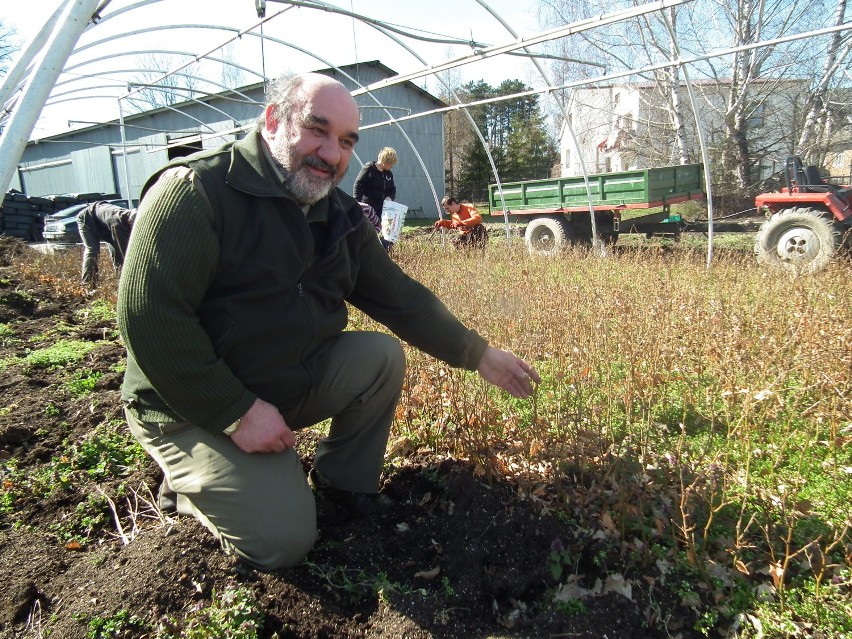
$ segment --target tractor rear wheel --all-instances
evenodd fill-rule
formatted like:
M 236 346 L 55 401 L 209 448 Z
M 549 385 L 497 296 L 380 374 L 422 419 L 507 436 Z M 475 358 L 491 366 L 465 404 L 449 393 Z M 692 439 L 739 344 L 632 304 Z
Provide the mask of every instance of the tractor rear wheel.
M 794 274 L 813 274 L 825 268 L 835 255 L 840 245 L 841 237 L 840 230 L 830 214 L 810 208 L 795 207 L 776 212 L 762 225 L 757 235 L 754 249 L 758 262 Z
M 551 217 L 537 217 L 530 221 L 525 232 L 525 244 L 529 253 L 533 255 L 553 256 L 568 247 L 570 235 L 567 222 L 561 217 L 553 216 Z

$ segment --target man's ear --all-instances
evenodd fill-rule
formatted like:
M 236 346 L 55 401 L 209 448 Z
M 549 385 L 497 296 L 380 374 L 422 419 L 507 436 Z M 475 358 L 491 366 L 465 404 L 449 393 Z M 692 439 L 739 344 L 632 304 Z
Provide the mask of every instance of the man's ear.
M 274 135 L 279 127 L 279 122 L 275 114 L 275 109 L 274 105 L 270 104 L 266 108 L 264 112 L 265 120 L 265 128 L 267 132 Z

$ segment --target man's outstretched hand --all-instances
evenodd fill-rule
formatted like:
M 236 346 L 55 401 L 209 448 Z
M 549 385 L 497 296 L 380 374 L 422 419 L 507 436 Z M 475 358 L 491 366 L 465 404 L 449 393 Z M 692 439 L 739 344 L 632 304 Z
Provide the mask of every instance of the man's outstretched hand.
M 529 398 L 533 392 L 532 382 L 540 383 L 540 377 L 534 368 L 522 359 L 509 352 L 489 346 L 484 353 L 477 370 L 480 376 L 487 381 L 505 390 L 515 397 L 520 398 Z
M 249 453 L 268 452 L 281 452 L 295 445 L 295 436 L 278 410 L 275 406 L 258 398 L 241 419 L 238 429 L 230 435 L 233 442 L 242 450 Z

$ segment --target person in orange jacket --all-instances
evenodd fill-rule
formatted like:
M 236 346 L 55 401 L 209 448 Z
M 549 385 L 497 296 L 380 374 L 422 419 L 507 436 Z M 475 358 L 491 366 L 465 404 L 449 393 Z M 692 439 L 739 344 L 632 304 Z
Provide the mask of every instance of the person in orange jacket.
M 451 219 L 441 219 L 435 222 L 435 228 L 457 229 L 462 232 L 451 240 L 455 248 L 484 248 L 488 240 L 488 233 L 482 222 L 482 217 L 474 206 L 470 204 L 461 204 L 453 196 L 445 196 L 440 204 L 449 215 Z

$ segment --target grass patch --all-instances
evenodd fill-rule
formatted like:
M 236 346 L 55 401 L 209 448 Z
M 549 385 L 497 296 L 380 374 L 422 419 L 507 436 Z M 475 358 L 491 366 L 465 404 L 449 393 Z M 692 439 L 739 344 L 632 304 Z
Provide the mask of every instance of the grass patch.
M 73 378 L 66 383 L 66 387 L 72 396 L 79 398 L 93 393 L 95 389 L 97 382 L 104 374 L 99 371 L 93 371 L 89 369 L 76 370 Z
M 76 312 L 75 317 L 78 321 L 92 323 L 109 323 L 115 321 L 115 305 L 106 299 L 95 299 L 89 306 Z
M 18 500 L 25 496 L 47 497 L 58 491 L 68 491 L 92 480 L 101 481 L 110 478 L 123 478 L 133 469 L 146 462 L 147 458 L 142 448 L 134 438 L 119 423 L 105 423 L 98 427 L 83 441 L 65 441 L 62 446 L 63 455 L 51 457 L 49 462 L 36 468 L 22 471 L 14 457 L 2 461 L 3 492 L 0 512 L 11 516 L 16 512 Z
M 28 368 L 59 368 L 82 361 L 88 354 L 98 346 L 98 342 L 79 340 L 69 340 L 63 339 L 43 348 L 32 350 L 22 358 L 22 363 Z
M 257 600 L 250 589 L 239 586 L 231 586 L 219 593 L 213 592 L 213 600 L 209 604 L 199 603 L 188 612 L 181 623 L 171 622 L 169 628 L 161 624 L 156 635 L 157 639 L 217 639 L 221 637 L 232 639 L 257 639 L 263 627 L 264 615 Z

